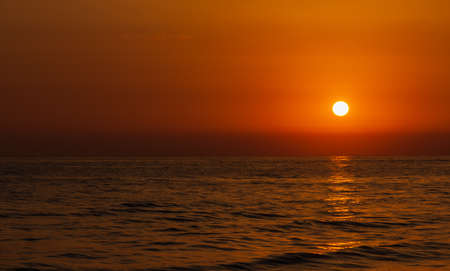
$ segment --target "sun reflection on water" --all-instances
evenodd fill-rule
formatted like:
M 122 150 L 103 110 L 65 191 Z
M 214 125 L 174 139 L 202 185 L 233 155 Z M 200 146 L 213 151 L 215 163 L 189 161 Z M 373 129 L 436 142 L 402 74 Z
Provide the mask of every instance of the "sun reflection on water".
M 335 242 L 327 243 L 326 246 L 319 246 L 318 248 L 331 252 L 338 251 L 338 250 L 349 249 L 357 246 L 362 242 L 356 241 L 345 241 L 343 242 Z
M 324 201 L 326 202 L 328 218 L 328 222 L 335 223 L 343 223 L 345 226 L 347 222 L 351 223 L 358 220 L 358 212 L 360 201 L 356 182 L 352 175 L 351 157 L 345 156 L 332 157 L 332 169 L 333 173 L 328 180 L 328 193 Z M 342 241 L 336 243 L 336 239 L 332 242 L 328 242 L 318 248 L 328 251 L 334 251 L 352 248 L 361 245 L 357 233 L 343 232 L 337 233 Z

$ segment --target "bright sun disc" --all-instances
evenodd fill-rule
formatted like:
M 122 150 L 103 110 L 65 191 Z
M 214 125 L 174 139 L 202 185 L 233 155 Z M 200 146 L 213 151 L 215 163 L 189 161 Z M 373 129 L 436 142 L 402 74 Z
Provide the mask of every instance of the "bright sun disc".
M 340 116 L 344 116 L 348 113 L 349 109 L 349 107 L 346 102 L 341 101 L 337 101 L 333 106 L 333 111 L 335 115 Z

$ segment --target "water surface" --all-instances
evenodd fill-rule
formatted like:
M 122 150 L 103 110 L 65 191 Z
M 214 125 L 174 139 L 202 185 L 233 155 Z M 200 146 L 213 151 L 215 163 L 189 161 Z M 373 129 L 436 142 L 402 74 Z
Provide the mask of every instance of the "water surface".
M 308 158 L 74 158 L 55 159 L 43 158 L 0 159 L 0 269 L 34 268 L 38 270 L 314 270 L 444 270 L 450 267 L 450 157 L 312 157 Z

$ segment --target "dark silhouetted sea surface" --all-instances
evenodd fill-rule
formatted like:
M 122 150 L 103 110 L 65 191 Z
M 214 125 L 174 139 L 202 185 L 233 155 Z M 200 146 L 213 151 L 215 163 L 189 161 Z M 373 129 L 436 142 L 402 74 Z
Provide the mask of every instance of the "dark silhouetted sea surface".
M 0 159 L 0 269 L 5 270 L 450 270 L 450 157 L 310 157 L 306 158 L 125 158 L 40 158 Z

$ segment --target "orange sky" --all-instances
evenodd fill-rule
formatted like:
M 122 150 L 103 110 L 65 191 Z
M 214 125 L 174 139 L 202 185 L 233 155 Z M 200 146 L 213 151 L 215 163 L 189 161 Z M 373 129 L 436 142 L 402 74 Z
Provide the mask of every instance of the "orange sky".
M 450 2 L 446 0 L 297 1 L 179 0 L 175 1 L 131 0 L 42 0 L 38 1 L 6 0 L 0 2 L 0 119 L 1 139 L 9 153 L 47 153 L 56 153 L 71 145 L 96 153 L 97 141 L 85 139 L 94 136 L 109 145 L 98 152 L 153 154 L 153 145 L 172 146 L 167 154 L 221 153 L 235 143 L 236 154 L 304 154 L 315 154 L 313 146 L 326 146 L 331 151 L 321 150 L 316 153 L 378 153 L 375 148 L 364 145 L 373 144 L 386 153 L 449 153 L 450 127 Z M 334 117 L 330 107 L 337 100 L 346 100 L 350 106 L 350 114 L 343 118 Z M 239 153 L 240 145 L 270 137 L 271 149 L 261 144 L 246 152 Z M 407 148 L 395 150 L 396 142 L 404 137 L 416 138 Z M 115 148 L 116 144 L 125 141 L 135 141 L 133 147 Z M 298 146 L 316 137 L 306 151 Z M 416 148 L 423 141 L 434 141 L 428 148 Z M 343 137 L 338 149 L 334 140 L 336 134 Z M 206 137 L 215 143 L 207 147 L 201 144 Z M 168 139 L 177 136 L 178 150 Z M 164 148 L 160 147 L 156 153 L 165 154 Z M 341 143 L 359 140 L 359 144 Z

